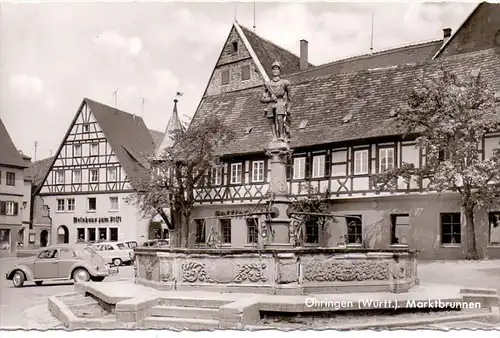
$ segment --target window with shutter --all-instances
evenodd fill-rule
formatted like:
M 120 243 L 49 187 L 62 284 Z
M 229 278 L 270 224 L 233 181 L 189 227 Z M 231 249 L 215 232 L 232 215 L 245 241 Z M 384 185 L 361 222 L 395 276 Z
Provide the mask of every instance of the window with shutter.
M 325 158 L 325 177 L 330 177 L 331 173 L 331 154 L 332 153 L 328 152 Z
M 18 202 L 14 202 L 13 204 L 14 206 L 13 215 L 16 216 L 18 215 L 19 208 L 18 206 Z
M 305 157 L 305 179 L 309 179 L 311 176 L 311 165 L 310 161 L 311 159 L 309 155 Z
M 7 201 L 6 203 L 5 201 L 5 215 L 11 216 L 15 215 L 14 214 L 15 209 L 14 202 L 10 201 Z
M 321 178 L 325 176 L 325 155 L 318 155 L 313 157 L 313 168 L 312 177 L 315 178 Z
M 15 186 L 15 173 L 11 172 L 6 172 L 6 185 L 11 186 Z
M 355 175 L 368 174 L 368 154 L 369 154 L 368 150 L 359 150 L 354 152 L 354 173 Z
M 304 179 L 305 177 L 306 163 L 306 158 L 304 157 L 293 158 L 293 179 Z
M 2 201 L 0 201 L 0 215 L 6 215 L 6 202 Z

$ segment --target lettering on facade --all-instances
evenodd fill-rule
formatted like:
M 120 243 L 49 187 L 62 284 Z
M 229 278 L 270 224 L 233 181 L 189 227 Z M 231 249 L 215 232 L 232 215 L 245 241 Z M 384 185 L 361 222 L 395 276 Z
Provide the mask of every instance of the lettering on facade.
M 261 209 L 257 210 L 227 210 L 223 211 L 219 210 L 215 211 L 215 215 L 216 217 L 231 216 L 239 216 L 248 215 L 249 217 L 253 216 L 257 217 L 259 215 L 253 215 L 248 213 L 262 212 L 264 210 L 259 210 Z
M 89 224 L 95 223 L 99 224 L 104 223 L 120 223 L 122 220 L 120 216 L 113 216 L 111 217 L 75 217 L 74 216 L 73 221 L 75 224 L 80 223 L 84 223 Z
M 215 216 L 228 216 L 243 215 L 248 213 L 250 211 L 246 210 L 231 210 L 221 211 L 217 210 L 219 211 L 215 211 Z

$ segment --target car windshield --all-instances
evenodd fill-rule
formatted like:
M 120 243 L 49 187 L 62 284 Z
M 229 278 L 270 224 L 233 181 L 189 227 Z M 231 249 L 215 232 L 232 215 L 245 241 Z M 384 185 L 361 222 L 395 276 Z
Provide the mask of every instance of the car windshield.
M 122 249 L 126 249 L 126 245 L 123 243 L 118 243 L 117 246 L 118 248 L 122 250 Z
M 137 243 L 133 242 L 129 242 L 127 243 L 130 248 L 134 248 L 137 247 Z

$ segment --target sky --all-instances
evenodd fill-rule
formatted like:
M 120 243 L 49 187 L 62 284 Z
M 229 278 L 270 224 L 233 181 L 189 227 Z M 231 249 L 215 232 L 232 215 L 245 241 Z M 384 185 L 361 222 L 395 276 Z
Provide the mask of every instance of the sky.
M 163 132 L 172 112 L 174 98 L 177 90 L 185 94 L 179 99 L 179 115 L 185 120 L 194 114 L 235 17 L 239 24 L 251 29 L 254 23 L 254 3 L 250 2 L 146 2 L 56 2 L 50 3 L 0 3 L 0 117 L 6 126 L 16 146 L 25 154 L 35 159 L 34 142 L 38 143 L 36 157 L 37 161 L 55 154 L 82 100 L 86 97 L 114 107 L 115 101 L 114 92 L 118 89 L 116 99 L 118 108 L 143 117 L 148 128 Z M 328 3 L 324 2 L 255 2 L 256 33 L 299 55 L 299 39 L 309 40 L 309 61 L 315 65 L 369 52 L 371 38 L 372 16 L 374 12 L 373 46 L 375 52 L 394 47 L 442 38 L 442 29 L 448 27 L 456 30 L 474 7 L 475 3 L 453 2 L 428 3 L 410 2 L 376 3 L 348 2 Z

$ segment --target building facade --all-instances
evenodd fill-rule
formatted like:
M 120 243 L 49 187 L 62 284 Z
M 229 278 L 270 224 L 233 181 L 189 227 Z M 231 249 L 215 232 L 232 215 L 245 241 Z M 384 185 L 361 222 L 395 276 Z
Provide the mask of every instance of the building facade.
M 159 139 L 158 132 L 152 132 L 146 127 L 142 118 L 85 98 L 79 108 L 72 122 L 37 191 L 37 195 L 50 212 L 51 230 L 48 244 L 63 243 L 74 243 L 79 241 L 92 242 L 103 240 L 115 241 L 128 240 L 145 241 L 148 237 L 150 219 L 143 218 L 135 206 L 127 203 L 127 199 L 134 191 L 134 183 L 143 177 L 143 167 L 147 162 L 147 158 L 153 155 L 156 147 L 154 138 Z
M 31 191 L 31 182 L 26 183 L 25 176 L 28 177 L 26 172 L 29 167 L 29 158 L 25 159 L 21 153 L 17 150 L 4 124 L 0 118 L 0 221 L 0 257 L 16 256 L 18 248 L 25 238 L 27 224 L 24 222 L 29 221 L 29 207 Z
M 369 176 L 403 163 L 424 164 L 426 159 L 425 151 L 417 148 L 414 139 L 404 138 L 397 126 L 395 110 L 405 104 L 406 96 L 419 77 L 436 75 L 443 67 L 458 72 L 480 71 L 494 90 L 500 91 L 500 79 L 495 74 L 500 68 L 499 43 L 495 37 L 500 28 L 498 22 L 481 15 L 488 4 L 480 4 L 453 36 L 446 30 L 442 41 L 406 48 L 410 50 L 426 48 L 421 54 L 412 52 L 410 57 L 384 60 L 386 68 L 377 68 L 381 61 L 381 54 L 362 59 L 366 68 L 358 70 L 360 59 L 342 61 L 341 68 L 333 63 L 318 70 L 307 61 L 307 41 L 301 41 L 301 56 L 295 56 L 235 22 L 226 41 L 194 118 L 199 119 L 216 110 L 230 122 L 239 139 L 223 155 L 223 165 L 213 169 L 196 190 L 197 203 L 191 225 L 189 247 L 205 246 L 215 237 L 225 246 L 237 248 L 259 246 L 263 240 L 258 234 L 262 219 L 226 218 L 220 216 L 242 214 L 254 209 L 265 199 L 269 183 L 269 160 L 263 151 L 272 137 L 259 100 L 264 82 L 269 80 L 272 61 L 281 60 L 285 78 L 292 80 L 292 141 L 293 155 L 288 164 L 288 189 L 295 197 L 305 193 L 304 188 L 313 187 L 319 192 L 329 192 L 331 212 L 346 216 L 321 228 L 315 224 L 306 224 L 303 236 L 307 246 L 335 246 L 344 240 L 349 245 L 364 245 L 374 248 L 384 248 L 404 243 L 419 250 L 421 259 L 459 259 L 465 257 L 465 218 L 458 205 L 458 196 L 452 192 L 439 194 L 425 191 L 428 182 L 398 183 L 398 188 L 391 192 L 376 192 Z M 478 254 L 484 258 L 500 258 L 500 206 L 491 210 L 478 210 L 475 216 Z M 456 48 L 453 56 L 446 56 L 446 49 L 466 29 L 488 32 L 489 44 L 477 44 L 473 50 Z M 500 133 L 488 135 L 478 146 L 485 160 L 500 146 Z M 491 13 L 498 13 L 499 5 L 492 5 Z M 355 70 L 350 70 L 346 62 L 352 62 Z

